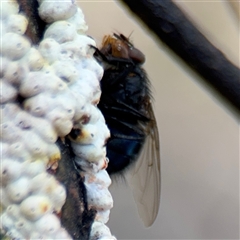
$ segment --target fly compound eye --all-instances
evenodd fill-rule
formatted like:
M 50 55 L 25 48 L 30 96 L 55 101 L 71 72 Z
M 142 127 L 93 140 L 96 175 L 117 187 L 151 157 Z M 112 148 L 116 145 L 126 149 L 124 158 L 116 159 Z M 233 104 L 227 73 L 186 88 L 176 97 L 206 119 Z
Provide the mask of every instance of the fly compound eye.
M 143 64 L 145 61 L 145 57 L 143 53 L 139 50 L 137 48 L 131 47 L 133 48 L 129 49 L 129 58 L 130 58 L 135 62 L 141 64 Z

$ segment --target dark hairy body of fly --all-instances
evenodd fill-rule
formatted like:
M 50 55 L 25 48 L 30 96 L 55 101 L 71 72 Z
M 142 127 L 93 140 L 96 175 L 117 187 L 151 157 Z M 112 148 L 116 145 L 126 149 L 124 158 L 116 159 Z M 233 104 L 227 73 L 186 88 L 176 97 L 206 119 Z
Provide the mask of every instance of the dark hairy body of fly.
M 111 137 L 107 143 L 107 156 L 110 160 L 107 170 L 109 174 L 121 172 L 133 163 L 137 158 L 144 144 L 147 133 L 146 128 L 150 120 L 148 112 L 150 101 L 150 95 L 149 82 L 145 72 L 141 67 L 141 65 L 145 59 L 145 58 L 141 52 L 133 47 L 123 35 L 118 35 L 114 34 L 115 38 L 108 36 L 105 40 L 102 49 L 96 52 L 95 56 L 106 65 L 103 77 L 101 81 L 101 86 L 102 94 L 98 106 L 104 116 L 111 133 Z M 129 55 L 130 47 L 133 52 L 134 56 Z
M 120 172 L 130 165 L 136 160 L 142 148 L 145 141 L 146 134 L 144 126 L 150 121 L 147 115 L 146 103 L 149 103 L 149 85 L 144 70 L 140 68 L 139 64 L 129 63 L 122 63 L 118 62 L 105 71 L 101 83 L 102 95 L 98 106 L 105 118 L 107 126 L 110 128 L 111 136 L 107 143 L 107 157 L 110 159 L 107 170 L 110 174 Z

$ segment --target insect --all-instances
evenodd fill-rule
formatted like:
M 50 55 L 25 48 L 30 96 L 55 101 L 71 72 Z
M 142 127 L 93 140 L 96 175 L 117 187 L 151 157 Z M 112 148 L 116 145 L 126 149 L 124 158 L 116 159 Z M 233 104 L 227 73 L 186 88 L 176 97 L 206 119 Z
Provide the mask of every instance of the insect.
M 107 170 L 109 174 L 121 173 L 125 170 L 129 168 L 133 171 L 130 185 L 132 188 L 140 216 L 143 220 L 145 226 L 150 226 L 154 221 L 158 212 L 160 197 L 160 163 L 159 140 L 158 130 L 151 102 L 151 98 L 150 84 L 145 71 L 141 67 L 145 60 L 144 54 L 130 43 L 129 39 L 121 34 L 113 34 L 113 36 L 109 35 L 104 37 L 101 50 L 96 49 L 94 56 L 104 67 L 104 74 L 101 83 L 102 96 L 98 105 L 104 116 L 111 133 L 111 136 L 107 143 L 107 157 L 110 159 Z

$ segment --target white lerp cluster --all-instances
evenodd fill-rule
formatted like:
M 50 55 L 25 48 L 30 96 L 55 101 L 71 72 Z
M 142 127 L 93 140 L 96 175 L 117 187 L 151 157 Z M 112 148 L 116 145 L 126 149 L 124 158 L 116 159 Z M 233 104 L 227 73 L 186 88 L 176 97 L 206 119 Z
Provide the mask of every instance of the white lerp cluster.
M 11 239 L 71 239 L 69 233 L 63 228 L 57 215 L 61 210 L 66 198 L 65 188 L 51 175 L 46 172 L 46 168 L 56 168 L 61 154 L 55 143 L 58 137 L 65 137 L 74 128 L 79 129 L 81 133 L 73 142 L 73 148 L 76 155 L 76 163 L 84 169 L 85 183 L 87 191 L 89 206 L 97 209 L 97 215 L 92 228 L 91 239 L 115 239 L 105 224 L 108 220 L 109 212 L 113 202 L 108 189 L 111 181 L 105 169 L 107 164 L 104 144 L 109 135 L 103 116 L 96 106 L 101 94 L 99 84 L 104 69 L 93 59 L 93 50 L 90 45 L 95 46 L 95 42 L 84 34 L 87 29 L 82 12 L 73 1 L 39 1 L 39 14 L 42 19 L 49 24 L 43 39 L 39 45 L 34 47 L 24 35 L 28 24 L 26 17 L 19 13 L 19 7 L 16 0 L 1 1 L 1 13 L 0 17 L 1 31 L 1 47 L 0 52 L 1 64 L 0 68 L 1 82 L 0 102 L 1 112 L 1 128 L 0 197 L 0 230 Z

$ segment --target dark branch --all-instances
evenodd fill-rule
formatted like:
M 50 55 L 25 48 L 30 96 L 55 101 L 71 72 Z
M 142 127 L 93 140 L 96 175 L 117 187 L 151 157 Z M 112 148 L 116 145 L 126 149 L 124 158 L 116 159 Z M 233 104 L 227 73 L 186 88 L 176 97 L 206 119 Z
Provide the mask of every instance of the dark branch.
M 140 0 L 136 1 L 128 0 L 122 0 L 130 9 L 133 12 L 146 24 L 148 28 L 152 30 L 158 37 L 162 41 L 173 51 L 184 60 L 186 64 L 194 70 L 232 105 L 240 112 L 240 69 L 234 65 L 224 56 L 222 52 L 212 45 L 202 33 L 190 22 L 179 8 L 170 0 Z

